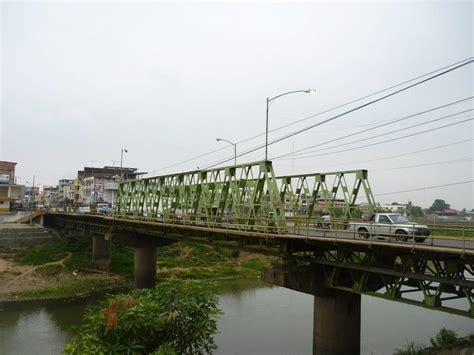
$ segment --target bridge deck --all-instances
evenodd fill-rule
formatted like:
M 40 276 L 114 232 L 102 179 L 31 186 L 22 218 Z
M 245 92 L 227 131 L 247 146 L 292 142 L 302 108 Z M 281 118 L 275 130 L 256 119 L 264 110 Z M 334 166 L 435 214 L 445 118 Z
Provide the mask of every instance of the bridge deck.
M 446 237 L 436 236 L 428 237 L 424 243 L 418 243 L 413 240 L 405 241 L 398 241 L 392 238 L 384 238 L 372 237 L 368 239 L 361 239 L 354 231 L 314 229 L 308 228 L 299 229 L 294 227 L 287 228 L 286 233 L 272 233 L 260 231 L 242 230 L 237 229 L 231 225 L 222 224 L 214 226 L 196 223 L 192 224 L 186 224 L 181 221 L 170 223 L 156 219 L 116 217 L 97 215 L 83 215 L 47 212 L 49 214 L 78 223 L 82 222 L 102 228 L 121 228 L 138 231 L 144 234 L 156 235 L 156 233 L 181 236 L 186 233 L 195 232 L 201 235 L 218 235 L 235 238 L 260 238 L 278 240 L 300 240 L 321 243 L 342 244 L 357 247 L 395 249 L 413 252 L 435 253 L 461 257 L 474 257 L 474 238 Z

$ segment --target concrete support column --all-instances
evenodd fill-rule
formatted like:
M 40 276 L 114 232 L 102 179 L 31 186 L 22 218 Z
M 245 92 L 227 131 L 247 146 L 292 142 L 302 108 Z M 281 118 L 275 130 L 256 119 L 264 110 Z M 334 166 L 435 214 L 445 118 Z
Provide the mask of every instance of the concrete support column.
M 361 295 L 335 290 L 326 296 L 314 296 L 314 303 L 313 344 L 313 354 L 324 355 L 328 354 L 333 355 L 345 355 L 360 354 L 360 332 L 361 310 Z
M 105 271 L 109 270 L 110 266 L 111 258 L 111 241 L 108 235 L 105 236 L 101 235 L 93 235 L 92 258 L 92 262 L 94 267 L 100 270 L 104 270 Z
M 148 245 L 144 246 L 136 246 L 134 256 L 134 288 L 153 288 L 156 283 L 157 261 L 157 251 L 155 245 Z

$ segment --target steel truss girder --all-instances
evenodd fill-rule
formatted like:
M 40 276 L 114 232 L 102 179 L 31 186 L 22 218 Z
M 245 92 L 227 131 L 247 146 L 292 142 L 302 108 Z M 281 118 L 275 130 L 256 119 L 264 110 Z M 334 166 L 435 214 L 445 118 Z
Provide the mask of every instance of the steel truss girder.
M 436 257 L 431 257 L 420 255 L 402 255 L 393 258 L 393 263 L 381 266 L 377 264 L 376 256 L 380 259 L 373 251 L 368 252 L 341 250 L 334 250 L 321 252 L 315 257 L 314 262 L 323 266 L 326 287 L 374 296 L 474 318 L 474 284 L 473 265 L 464 260 L 441 260 Z M 466 309 L 459 309 L 448 306 L 442 303 L 452 299 L 465 299 Z M 417 291 L 421 298 L 405 297 Z M 377 290 L 372 285 L 379 285 Z M 367 284 L 370 279 L 371 285 Z
M 367 208 L 369 213 L 373 212 L 375 207 L 375 203 L 368 179 L 368 170 L 350 170 L 345 171 L 285 176 L 276 177 L 280 185 L 280 196 L 283 203 L 289 199 L 294 216 L 303 216 L 309 219 L 314 215 L 315 210 L 318 200 L 324 201 L 325 210 L 333 217 L 336 209 L 335 204 L 336 199 L 343 200 L 342 217 L 350 218 L 356 207 L 356 202 L 362 189 L 367 202 Z M 333 184 L 330 189 L 327 184 Z
M 116 213 L 120 215 L 129 215 L 159 218 L 166 222 L 175 222 L 210 226 L 231 225 L 238 229 L 261 229 L 265 230 L 272 226 L 285 227 L 284 213 L 279 196 L 276 181 L 271 162 L 267 161 L 206 170 L 200 170 L 183 173 L 122 182 L 119 187 L 116 209 Z
M 200 170 L 136 180 L 131 180 L 120 183 L 116 205 L 116 214 L 143 217 L 159 218 L 166 222 L 175 222 L 191 224 L 203 224 L 208 226 L 229 225 L 238 229 L 246 229 L 267 230 L 273 226 L 281 227 L 278 232 L 284 232 L 286 226 L 284 206 L 286 200 L 290 200 L 294 214 L 307 220 L 313 217 L 318 200 L 324 200 L 326 211 L 333 215 L 335 211 L 334 202 L 338 196 L 344 200 L 343 216 L 349 218 L 356 207 L 356 201 L 361 189 L 365 192 L 369 212 L 373 212 L 375 204 L 367 176 L 367 170 L 356 170 L 275 177 L 271 161 L 265 161 L 207 170 Z M 349 190 L 347 179 L 351 180 L 353 187 Z M 332 183 L 332 187 L 328 188 L 328 182 Z M 303 202 L 308 197 L 307 201 Z

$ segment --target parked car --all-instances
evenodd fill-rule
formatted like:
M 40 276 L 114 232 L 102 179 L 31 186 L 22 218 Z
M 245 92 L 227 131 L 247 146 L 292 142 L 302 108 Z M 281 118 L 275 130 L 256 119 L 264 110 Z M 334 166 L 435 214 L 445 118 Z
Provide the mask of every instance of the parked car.
M 78 213 L 83 214 L 87 213 L 91 213 L 91 210 L 89 206 L 83 206 L 78 208 Z
M 400 214 L 390 213 L 377 213 L 371 216 L 369 222 L 352 222 L 349 224 L 349 228 L 356 231 L 361 238 L 369 238 L 370 236 L 387 237 L 395 237 L 396 240 L 405 241 L 414 236 L 416 242 L 424 242 L 427 237 L 430 236 L 431 232 L 430 228 L 426 225 L 422 225 L 411 222 L 404 216 Z
M 97 213 L 106 214 L 108 214 L 110 211 L 111 210 L 109 204 L 107 203 L 97 203 L 96 208 Z

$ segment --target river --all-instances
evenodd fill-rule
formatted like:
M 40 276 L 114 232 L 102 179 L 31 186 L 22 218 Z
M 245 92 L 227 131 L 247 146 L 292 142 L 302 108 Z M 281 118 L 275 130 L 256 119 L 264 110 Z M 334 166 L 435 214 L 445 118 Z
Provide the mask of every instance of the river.
M 216 342 L 219 348 L 216 354 L 312 354 L 312 344 L 313 297 L 277 286 L 271 286 L 261 281 L 241 280 L 227 281 L 223 292 L 219 297 L 220 307 L 224 312 L 219 321 Z M 429 340 L 440 328 L 444 327 L 455 330 L 459 335 L 466 335 L 474 330 L 474 320 L 466 318 L 372 297 L 362 296 L 361 341 L 361 353 L 366 354 L 392 354 L 395 348 L 403 346 L 409 339 L 421 344 L 429 344 Z M 71 328 L 80 324 L 82 315 L 86 306 L 85 302 L 56 303 L 50 304 L 36 304 L 13 308 L 9 307 L 0 310 L 0 354 L 59 354 L 65 344 L 73 334 Z

